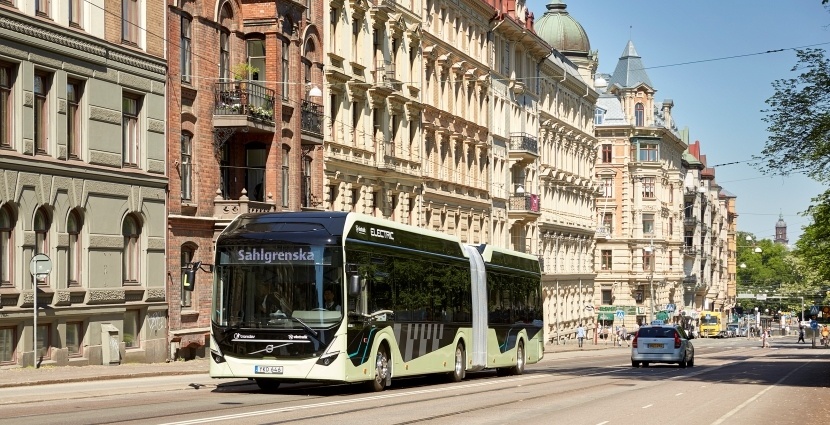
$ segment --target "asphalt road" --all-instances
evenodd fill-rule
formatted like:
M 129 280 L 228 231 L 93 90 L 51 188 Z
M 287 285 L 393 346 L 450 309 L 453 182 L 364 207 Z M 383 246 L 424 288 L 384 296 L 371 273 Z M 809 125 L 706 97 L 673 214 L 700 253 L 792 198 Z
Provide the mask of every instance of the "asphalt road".
M 672 365 L 653 365 L 647 368 L 631 368 L 628 348 L 552 354 L 517 377 L 497 377 L 494 372 L 472 373 L 462 383 L 448 384 L 438 376 L 394 381 L 391 389 L 381 393 L 366 393 L 360 386 L 295 384 L 285 385 L 278 394 L 264 394 L 250 381 L 212 380 L 205 375 L 176 376 L 48 385 L 0 390 L 0 423 L 89 424 L 117 423 L 160 424 L 230 423 L 241 424 L 427 424 L 696 424 L 820 424 L 830 419 L 830 350 L 810 349 L 808 345 L 794 345 L 795 338 L 783 342 L 773 341 L 773 349 L 761 349 L 757 341 L 738 338 L 722 340 L 695 340 L 696 354 L 695 367 L 682 369 Z

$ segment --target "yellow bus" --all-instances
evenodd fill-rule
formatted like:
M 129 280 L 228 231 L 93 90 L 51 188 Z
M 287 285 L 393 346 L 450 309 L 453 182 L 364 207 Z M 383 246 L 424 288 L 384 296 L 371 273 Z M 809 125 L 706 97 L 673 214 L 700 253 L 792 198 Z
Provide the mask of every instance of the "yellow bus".
M 716 337 L 722 329 L 721 313 L 714 311 L 703 311 L 700 316 L 700 322 L 699 331 L 700 337 Z
M 370 390 L 381 391 L 392 383 L 393 378 L 430 374 L 445 374 L 449 381 L 461 381 L 467 372 L 494 368 L 501 374 L 522 374 L 526 364 L 538 362 L 543 356 L 541 273 L 538 257 L 524 253 L 462 243 L 457 237 L 360 214 L 343 212 L 246 213 L 233 220 L 216 240 L 209 372 L 213 378 L 252 378 L 264 392 L 277 390 L 281 383 L 298 382 L 365 383 Z

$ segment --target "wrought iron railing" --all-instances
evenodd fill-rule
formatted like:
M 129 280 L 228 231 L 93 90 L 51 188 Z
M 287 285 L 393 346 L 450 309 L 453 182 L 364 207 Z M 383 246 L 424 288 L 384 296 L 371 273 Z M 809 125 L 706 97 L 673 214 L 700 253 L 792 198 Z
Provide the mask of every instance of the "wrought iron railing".
M 322 134 L 323 124 L 323 106 L 319 104 L 304 100 L 303 99 L 301 106 L 301 126 L 302 130 L 318 134 Z
M 235 81 L 231 82 L 221 82 L 215 83 L 214 90 L 214 115 L 246 115 L 254 119 L 270 121 L 274 121 L 274 90 L 262 86 L 258 84 L 246 81 Z
M 530 134 L 528 133 L 511 133 L 510 139 L 510 143 L 509 150 L 520 150 L 530 152 L 534 154 L 538 154 L 538 139 Z

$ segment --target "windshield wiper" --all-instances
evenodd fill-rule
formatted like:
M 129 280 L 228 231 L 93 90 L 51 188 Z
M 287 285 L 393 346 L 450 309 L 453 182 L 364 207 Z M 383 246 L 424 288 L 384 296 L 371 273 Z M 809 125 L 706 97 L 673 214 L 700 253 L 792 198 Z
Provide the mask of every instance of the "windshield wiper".
M 291 317 L 291 319 L 299 323 L 309 332 L 317 339 L 316 337 L 318 336 L 318 332 L 312 328 L 302 320 L 298 318 L 294 317 Z

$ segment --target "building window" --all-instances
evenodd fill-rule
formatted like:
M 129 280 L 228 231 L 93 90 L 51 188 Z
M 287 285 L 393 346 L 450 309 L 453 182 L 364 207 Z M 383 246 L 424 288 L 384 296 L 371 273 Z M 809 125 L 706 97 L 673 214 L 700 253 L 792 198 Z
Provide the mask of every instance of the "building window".
M 641 103 L 637 103 L 635 106 L 635 126 L 640 127 L 644 126 L 644 105 Z
M 610 289 L 602 289 L 601 291 L 602 303 L 604 305 L 610 305 L 613 303 L 612 294 L 612 290 Z
M 648 198 L 652 199 L 655 198 L 655 177 L 644 177 L 642 180 L 642 194 L 643 198 Z
M 644 213 L 642 216 L 642 225 L 644 234 L 654 234 L 654 217 L 655 217 L 653 213 Z
M 12 100 L 11 89 L 13 77 L 13 66 L 4 63 L 0 63 L 0 147 L 10 147 L 12 138 L 11 130 L 12 126 L 13 109 Z
M 38 362 L 42 359 L 47 359 L 50 357 L 51 339 L 51 325 L 47 324 L 43 325 L 38 325 L 37 328 L 36 342 L 37 346 L 37 352 Z
M 330 37 L 330 46 L 338 46 L 337 39 L 337 26 L 339 18 L 339 9 L 333 6 L 330 10 L 330 29 L 329 33 Z M 339 52 L 335 51 L 331 52 L 336 54 Z
M 339 187 L 337 184 L 333 184 L 329 186 L 329 202 L 332 211 L 338 211 L 334 206 L 339 194 L 338 193 Z
M 12 327 L 4 327 L 0 329 L 0 364 L 10 364 L 16 362 L 16 328 Z
M 290 44 L 288 40 L 283 40 L 282 44 L 281 55 L 281 68 L 282 74 L 281 78 L 282 92 L 283 100 L 288 100 L 290 75 L 289 52 Z
M 602 146 L 602 150 L 601 154 L 602 158 L 602 163 L 611 163 L 612 161 L 612 145 L 610 144 L 603 144 Z
M 311 174 L 312 160 L 310 156 L 304 155 L 302 158 L 302 185 L 303 207 L 311 207 L 312 195 L 312 187 Z
M 613 213 L 608 212 L 604 212 L 602 216 L 602 221 L 603 227 L 609 236 L 613 234 Z
M 290 193 L 290 170 L 289 166 L 290 162 L 290 151 L 288 147 L 283 147 L 282 152 L 282 166 L 281 170 L 282 188 L 282 207 L 288 207 L 289 203 Z
M 51 223 L 48 216 L 43 208 L 37 210 L 34 220 L 35 242 L 35 254 L 44 254 L 48 255 L 50 247 L 49 246 L 49 231 Z
M 658 161 L 658 148 L 656 143 L 641 143 L 639 151 L 639 160 L 641 161 L 654 162 Z
M 82 5 L 84 4 L 84 0 L 68 0 L 68 17 L 70 27 L 82 28 L 82 20 L 83 16 L 82 11 Z
M 673 217 L 669 217 L 668 230 L 668 232 L 669 236 L 673 236 L 674 225 L 673 221 Z
M 80 286 L 81 264 L 82 266 L 82 243 L 81 232 L 83 224 L 81 216 L 76 209 L 71 211 L 67 220 L 68 245 L 67 250 L 67 280 L 68 286 Z
M 123 341 L 126 348 L 140 348 L 139 327 L 139 310 L 126 310 L 124 314 L 123 325 Z
M 354 188 L 352 189 L 351 190 L 351 211 L 353 212 L 357 212 L 357 207 L 360 197 L 360 193 L 359 189 Z
M 124 96 L 122 100 L 122 109 L 123 153 L 123 165 L 130 167 L 138 167 L 139 153 L 140 146 L 138 122 L 138 116 L 140 107 L 140 103 L 139 99 L 131 96 Z
M 251 39 L 246 41 L 248 64 L 250 67 L 250 74 L 247 76 L 248 80 L 255 81 L 266 81 L 265 45 L 265 41 L 261 39 Z
M 184 284 L 185 276 L 184 269 L 188 269 L 193 261 L 195 253 L 194 247 L 187 245 L 183 245 L 181 248 L 181 267 L 182 271 L 181 282 L 182 284 L 180 289 L 181 297 L 181 307 L 191 307 L 192 297 L 192 291 L 185 289 Z M 191 285 L 195 285 L 195 282 L 187 282 Z M 192 286 L 195 290 L 196 287 Z
M 122 0 L 122 38 L 123 42 L 135 45 L 137 45 L 139 40 L 139 4 L 138 0 Z
M 362 27 L 362 20 L 357 18 L 352 20 L 352 46 L 356 46 L 352 49 L 353 51 L 353 60 L 359 63 L 361 49 L 357 48 L 360 44 L 359 43 L 360 35 Z
M 66 348 L 70 357 L 80 357 L 82 354 L 83 328 L 83 322 L 66 322 Z
M 596 108 L 595 110 L 594 123 L 596 125 L 600 125 L 604 123 L 604 115 L 606 111 L 601 108 Z
M 229 38 L 229 33 L 223 30 L 220 34 L 220 44 L 219 71 L 219 76 L 221 80 L 226 81 L 230 80 L 230 61 Z
M 191 82 L 191 65 L 192 51 L 191 44 L 192 37 L 191 30 L 191 18 L 182 15 L 181 20 L 180 60 L 181 82 Z
M 81 149 L 80 145 L 82 140 L 81 131 L 82 124 L 80 103 L 83 95 L 83 82 L 75 80 L 67 80 L 67 149 L 68 157 L 74 159 L 80 158 L 81 153 Z
M 372 204 L 373 216 L 378 217 L 382 217 L 381 204 L 380 206 L 381 201 L 379 189 L 375 189 L 372 193 Z
M 37 16 L 46 17 L 51 17 L 51 0 L 35 0 L 35 11 Z
M 601 182 L 602 186 L 602 196 L 606 198 L 611 198 L 614 196 L 613 185 L 613 178 L 602 178 Z
M 642 257 L 643 271 L 653 271 L 654 259 L 654 250 L 649 251 L 644 248 Z
M 15 220 L 9 208 L 4 206 L 0 210 L 0 287 L 12 286 L 11 277 L 13 270 L 12 266 L 14 263 L 14 238 L 13 240 Z
M 192 135 L 188 133 L 184 132 L 181 135 L 181 162 L 180 166 L 181 190 L 181 199 L 184 201 L 190 201 L 192 198 Z
M 601 250 L 601 269 L 604 270 L 612 270 L 612 250 Z
M 139 241 L 141 228 L 137 220 L 134 216 L 130 215 L 124 219 L 122 230 L 123 242 L 123 281 L 125 285 L 135 285 L 139 283 L 140 246 Z
M 36 72 L 34 78 L 34 94 L 35 98 L 34 113 L 34 135 L 36 152 L 40 154 L 48 154 L 49 132 L 49 108 L 48 95 L 51 87 L 52 75 L 44 72 Z

